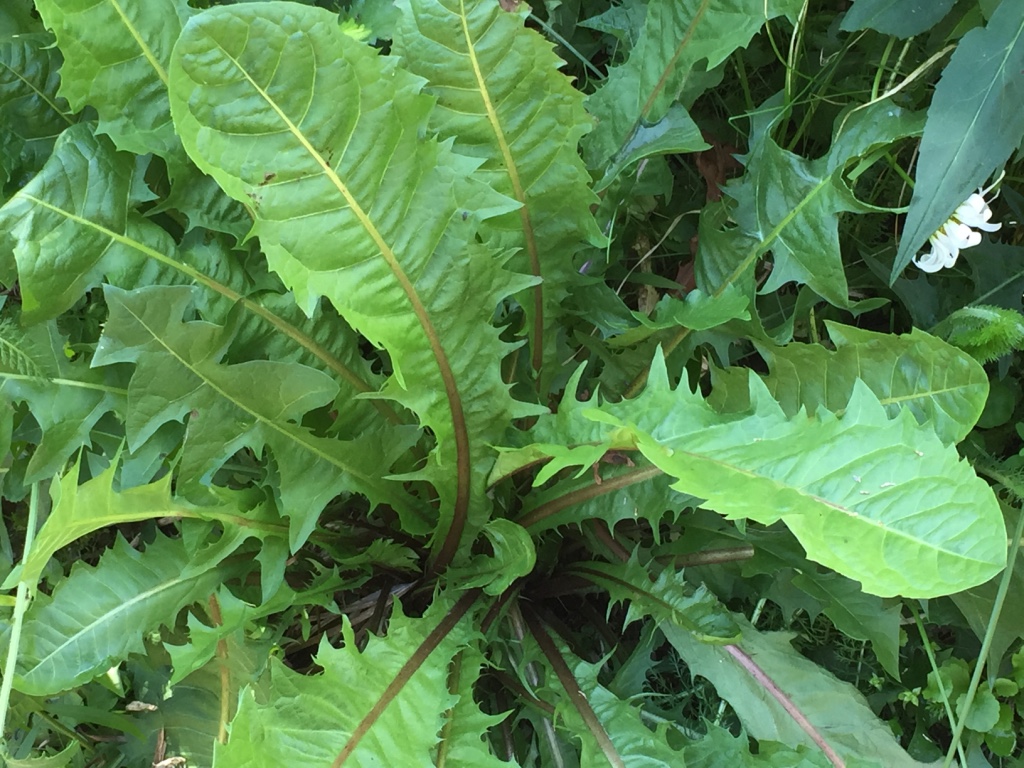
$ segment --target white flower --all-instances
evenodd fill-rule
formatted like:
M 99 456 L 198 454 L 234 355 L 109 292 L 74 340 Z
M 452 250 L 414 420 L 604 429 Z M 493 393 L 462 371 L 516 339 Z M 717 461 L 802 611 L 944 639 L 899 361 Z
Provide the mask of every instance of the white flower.
M 988 222 L 993 213 L 984 197 L 986 190 L 979 189 L 979 193 L 974 193 L 962 204 L 955 211 L 952 218 L 968 226 L 991 232 L 1001 229 L 1001 224 Z
M 954 266 L 957 260 L 960 250 L 978 245 L 981 241 L 981 233 L 972 228 L 993 232 L 1002 228 L 1000 223 L 991 223 L 992 212 L 984 196 L 1002 179 L 1002 176 L 988 189 L 980 189 L 959 206 L 950 218 L 929 239 L 932 251 L 913 257 L 914 264 L 923 271 L 931 273 Z

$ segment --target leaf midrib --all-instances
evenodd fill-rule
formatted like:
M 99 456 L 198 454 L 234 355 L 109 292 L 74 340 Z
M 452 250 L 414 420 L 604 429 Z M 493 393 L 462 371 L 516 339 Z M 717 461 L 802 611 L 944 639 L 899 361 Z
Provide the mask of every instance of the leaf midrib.
M 79 639 L 92 633 L 97 626 L 108 621 L 114 621 L 118 615 L 127 611 L 143 601 L 147 600 L 175 587 L 191 581 L 197 581 L 208 574 L 209 570 L 196 572 L 182 576 L 173 577 L 119 604 L 88 624 L 84 625 L 46 655 L 36 660 L 35 666 L 22 675 L 22 679 L 29 680 L 30 676 Z M 80 677 L 80 671 L 75 678 Z
M 281 108 L 224 47 L 211 36 L 211 42 L 235 68 L 279 118 L 286 128 L 321 169 L 331 184 L 335 187 L 359 222 L 373 241 L 406 297 L 423 331 L 439 369 L 451 415 L 456 453 L 456 497 L 451 523 L 435 561 L 435 568 L 442 569 L 454 558 L 465 526 L 469 507 L 471 466 L 467 424 L 460 395 L 450 363 L 428 312 L 411 281 L 399 262 L 397 256 L 382 234 L 331 165 L 312 145 L 303 133 Z M 310 99 L 315 97 L 311 86 Z
M 859 514 L 854 509 L 809 492 L 800 487 L 769 476 L 756 470 L 748 469 L 713 457 L 705 453 L 699 453 L 678 448 L 669 448 L 652 439 L 653 443 L 662 451 L 671 451 L 671 456 L 687 456 L 695 462 L 709 462 L 731 472 L 764 482 L 768 482 L 784 490 L 792 491 L 813 502 L 830 508 L 838 512 L 848 519 L 864 523 L 885 533 L 919 545 L 922 550 L 927 550 L 947 555 L 960 560 L 968 560 L 989 566 L 989 562 L 971 557 L 964 553 L 938 546 L 934 543 L 911 535 L 905 531 L 884 525 L 882 521 Z M 794 515 L 786 514 L 777 518 L 784 521 Z M 820 482 L 823 477 L 818 477 L 808 482 Z M 640 446 L 641 450 L 648 459 L 653 460 Z M 671 477 L 678 477 L 671 472 L 666 472 Z M 844 469 L 851 465 L 847 464 Z
M 74 123 L 57 105 L 50 97 L 50 96 L 38 88 L 33 83 L 12 67 L 0 60 L 0 66 L 12 73 L 15 77 L 23 83 L 42 100 L 62 119 L 70 126 Z
M 323 362 L 329 368 L 360 392 L 368 393 L 376 391 L 356 373 L 301 330 L 264 307 L 189 265 L 181 263 L 140 242 L 67 210 L 24 192 L 19 192 L 23 198 L 57 214 L 81 226 L 92 229 L 117 242 L 183 274 L 203 286 L 223 296 L 230 301 L 240 303 L 249 311 L 265 320 Z M 371 401 L 375 408 L 393 424 L 400 424 L 401 420 L 388 403 L 375 399 Z
M 149 63 L 166 89 L 169 82 L 168 74 L 155 55 L 153 51 L 136 28 L 127 17 L 123 9 L 118 0 L 108 0 L 121 20 L 124 26 L 135 42 L 144 57 Z
M 123 307 L 153 339 L 162 348 L 186 370 L 191 373 L 225 400 L 253 418 L 258 422 L 305 449 L 316 456 L 347 473 L 364 481 L 370 487 L 379 487 L 379 480 L 354 469 L 347 464 L 303 440 L 301 431 L 292 432 L 276 422 L 269 419 L 231 396 L 224 390 L 216 385 L 195 366 L 184 358 L 173 348 L 127 304 L 121 303 Z
M 460 0 L 460 21 L 469 59 L 486 114 L 504 163 L 516 199 L 520 204 L 519 213 L 532 275 L 543 278 L 535 234 L 525 190 L 520 179 L 518 167 L 491 96 L 477 56 L 476 46 L 469 29 L 465 0 Z M 532 289 L 534 304 L 534 335 L 531 361 L 535 371 L 539 372 L 543 364 L 544 342 L 543 334 L 544 326 L 544 284 L 537 284 Z

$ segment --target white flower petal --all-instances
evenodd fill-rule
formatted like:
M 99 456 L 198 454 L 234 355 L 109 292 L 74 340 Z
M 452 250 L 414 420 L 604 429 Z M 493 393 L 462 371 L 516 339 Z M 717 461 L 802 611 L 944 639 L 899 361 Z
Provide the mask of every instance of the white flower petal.
M 951 242 L 954 243 L 957 250 L 975 246 L 981 242 L 981 235 L 965 224 L 959 223 L 953 223 L 951 226 L 948 222 L 945 229 Z
M 946 266 L 943 255 L 934 250 L 927 253 L 918 255 L 913 258 L 913 262 L 920 270 L 930 273 L 935 273 L 942 269 Z
M 993 232 L 1001 229 L 1001 223 L 991 223 L 992 211 L 984 196 L 992 187 L 972 194 L 955 210 L 953 214 L 929 239 L 932 248 L 930 252 L 913 257 L 913 263 L 925 272 L 934 272 L 954 266 L 958 258 L 960 250 L 978 245 L 983 237 L 978 230 Z
M 996 231 L 1001 228 L 1001 224 L 988 223 L 992 216 L 992 211 L 980 192 L 973 194 L 962 204 L 955 211 L 952 218 L 969 226 L 989 231 Z

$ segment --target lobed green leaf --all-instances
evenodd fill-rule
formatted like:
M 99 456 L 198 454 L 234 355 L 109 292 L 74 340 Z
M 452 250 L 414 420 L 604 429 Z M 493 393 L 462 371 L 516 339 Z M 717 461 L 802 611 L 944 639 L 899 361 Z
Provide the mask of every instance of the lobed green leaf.
M 852 765 L 870 765 L 888 768 L 919 768 L 923 765 L 901 748 L 888 725 L 877 717 L 859 691 L 801 655 L 790 643 L 790 633 L 761 633 L 740 617 L 736 617 L 743 631 L 742 648 L 808 719 L 830 746 Z M 780 742 L 791 748 L 801 744 L 813 749 L 818 748 L 782 705 L 766 692 L 762 682 L 755 679 L 722 647 L 701 643 L 677 627 L 667 626 L 662 631 L 694 673 L 708 679 L 721 697 L 732 706 L 747 733 L 760 741 Z
M 592 121 L 583 108 L 584 95 L 558 70 L 562 63 L 554 54 L 551 44 L 533 29 L 524 28 L 522 15 L 505 11 L 500 4 L 470 0 L 403 0 L 397 5 L 402 13 L 395 35 L 393 52 L 402 57 L 406 68 L 427 80 L 426 91 L 438 97 L 429 121 L 442 137 L 453 136 L 455 151 L 483 160 L 477 174 L 487 185 L 520 203 L 519 209 L 485 221 L 480 233 L 496 247 L 518 251 L 510 263 L 515 270 L 544 280 L 516 297 L 527 316 L 534 369 L 556 365 L 556 333 L 562 299 L 578 274 L 572 259 L 584 244 L 603 241 L 590 210 L 599 200 L 589 189 L 590 178 L 577 151 L 580 138 L 591 129 Z
M 651 576 L 635 555 L 628 562 L 616 564 L 593 562 L 576 564 L 570 571 L 605 588 L 613 601 L 629 603 L 625 624 L 629 624 L 644 616 L 651 616 L 658 622 L 669 622 L 692 633 L 703 642 L 734 642 L 739 639 L 740 631 L 727 610 L 703 584 L 696 587 L 685 580 L 681 571 L 666 567 L 652 582 Z
M 789 418 L 756 376 L 750 371 L 748 411 L 720 414 L 685 386 L 671 389 L 663 356 L 656 356 L 647 388 L 639 398 L 583 409 L 563 421 L 563 442 L 589 442 L 610 450 L 639 450 L 656 468 L 675 478 L 674 489 L 707 500 L 702 504 L 731 518 L 746 518 L 768 525 L 781 520 L 795 533 L 810 558 L 860 582 L 869 594 L 923 597 L 948 594 L 987 581 L 1005 565 L 1004 528 L 998 504 L 989 486 L 927 427 L 920 427 L 907 410 L 890 420 L 875 395 L 858 379 L 841 419 L 821 408 L 813 417 L 802 411 Z M 563 455 L 560 466 L 580 465 L 579 458 Z
M 120 537 L 94 568 L 78 562 L 67 578 L 61 581 L 51 597 L 40 595 L 27 611 L 14 687 L 21 692 L 35 696 L 49 696 L 72 688 L 90 680 L 130 654 L 143 650 L 143 634 L 171 621 L 181 608 L 207 596 L 225 577 L 217 561 L 190 555 L 181 541 L 160 536 L 142 553 L 133 549 Z
M 349 442 L 319 436 L 300 424 L 306 413 L 333 401 L 339 386 L 325 373 L 300 365 L 258 359 L 227 366 L 220 361 L 232 339 L 233 328 L 200 321 L 183 322 L 194 289 L 184 286 L 152 286 L 129 292 L 107 285 L 104 292 L 110 315 L 92 362 L 97 366 L 128 362 L 136 364 L 128 389 L 127 438 L 132 449 L 146 441 L 163 423 L 189 418 L 178 473 L 178 493 L 196 493 L 225 461 L 244 446 L 260 454 L 266 446 L 271 451 L 281 473 L 281 504 L 290 521 L 290 543 L 294 550 L 309 537 L 324 506 L 342 491 L 364 493 L 374 504 L 387 503 L 407 515 L 413 506 L 398 484 L 382 478 L 396 455 L 407 448 L 410 435 L 389 431 L 386 444 L 380 433 L 368 432 Z
M 345 35 L 328 11 L 271 3 L 211 9 L 191 19 L 176 46 L 171 67 L 172 114 L 190 157 L 235 199 L 249 202 L 258 218 L 254 227 L 272 268 L 294 292 L 299 305 L 309 313 L 323 295 L 355 329 L 388 352 L 395 371 L 381 393 L 414 411 L 438 441 L 429 463 L 417 476 L 431 480 L 440 496 L 441 521 L 435 537 L 435 554 L 444 566 L 458 554 L 464 530 L 478 531 L 489 515 L 482 468 L 490 462 L 490 449 L 514 418 L 537 411 L 512 400 L 497 364 L 509 350 L 489 323 L 499 301 L 533 283 L 503 270 L 491 251 L 474 243 L 477 222 L 512 209 L 509 201 L 470 179 L 474 164 L 424 136 L 433 100 L 421 93 L 422 82 L 400 69 L 395 62 Z
M 0 146 L 0 188 L 14 175 L 32 173 L 38 170 L 48 156 L 58 135 L 73 122 L 66 100 L 57 95 L 59 80 L 57 72 L 61 62 L 60 52 L 52 45 L 52 37 L 42 33 L 0 37 L 0 133 L 6 138 Z
M 914 191 L 890 279 L 891 284 L 933 233 L 937 231 L 957 208 L 1007 160 L 1024 138 L 1024 111 L 1006 107 L 1024 102 L 1024 80 L 1019 76 L 1024 67 L 1024 3 L 1000 3 L 984 28 L 973 29 L 960 40 L 938 83 L 929 109 L 916 168 Z
M 11 403 L 26 403 L 41 433 L 25 469 L 25 483 L 45 479 L 60 473 L 71 456 L 82 447 L 91 445 L 97 424 L 110 413 L 123 414 L 127 408 L 124 369 L 93 370 L 86 359 L 69 360 L 67 353 L 67 340 L 59 331 L 55 321 L 20 329 L 15 323 L 0 323 L 0 397 Z
M 859 381 L 868 386 L 893 419 L 904 409 L 909 410 L 920 424 L 930 426 L 944 443 L 958 443 L 968 435 L 982 413 L 989 393 L 988 376 L 980 364 L 950 344 L 917 329 L 902 335 L 878 333 L 827 321 L 826 326 L 835 349 L 830 350 L 819 344 L 757 345 L 771 372 L 762 380 L 786 413 L 793 418 L 803 409 L 811 414 L 822 407 L 838 415 L 843 413 Z M 716 387 L 713 399 L 730 410 L 741 410 L 748 402 L 747 375 L 737 368 L 715 373 Z
M 191 11 L 184 0 L 37 0 L 36 7 L 47 27 L 53 31 L 63 57 L 60 94 L 77 112 L 87 106 L 94 108 L 99 116 L 99 131 L 110 136 L 117 148 L 141 155 L 155 153 L 172 164 L 184 162 L 179 140 L 171 123 L 167 94 L 167 67 L 173 45 Z
M 469 643 L 473 633 L 468 623 L 460 620 L 472 602 L 464 598 L 456 604 L 440 596 L 421 619 L 406 618 L 396 606 L 386 638 L 371 638 L 364 651 L 358 651 L 352 627 L 346 619 L 342 629 L 344 648 L 335 648 L 322 641 L 315 662 L 324 670 L 321 675 L 301 676 L 273 658 L 270 669 L 271 688 L 264 699 L 258 702 L 251 690 L 244 692 L 228 743 L 216 747 L 216 765 L 220 768 L 295 765 L 323 768 L 345 764 L 363 766 L 382 765 L 429 766 L 438 741 L 438 734 L 460 697 L 449 692 L 447 667 L 460 648 Z M 453 733 L 473 741 L 480 736 L 457 727 Z
M 588 101 L 588 109 L 597 119 L 597 127 L 584 143 L 589 168 L 617 167 L 615 156 L 629 157 L 630 162 L 641 158 L 631 149 L 639 134 L 664 120 L 698 62 L 705 59 L 707 70 L 713 69 L 738 48 L 746 46 L 766 21 L 784 14 L 796 15 L 801 5 L 793 0 L 715 0 L 653 0 L 648 5 L 644 27 L 625 64 L 611 69 L 605 82 Z M 657 148 L 658 153 L 699 151 L 708 147 L 696 132 L 690 129 L 681 107 L 677 107 L 671 122 L 658 130 L 667 136 Z M 618 160 L 618 166 L 624 166 L 625 160 Z

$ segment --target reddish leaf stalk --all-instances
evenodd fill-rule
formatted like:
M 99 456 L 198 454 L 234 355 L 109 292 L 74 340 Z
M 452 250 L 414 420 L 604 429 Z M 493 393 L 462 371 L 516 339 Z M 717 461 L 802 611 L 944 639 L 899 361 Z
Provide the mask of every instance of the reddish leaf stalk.
M 530 610 L 524 610 L 523 615 L 532 635 L 554 670 L 572 705 L 578 712 L 606 758 L 613 768 L 626 768 L 625 763 L 585 696 L 578 683 L 553 641 L 536 616 Z
M 386 709 L 436 648 L 453 629 L 472 606 L 481 593 L 481 589 L 474 589 L 465 593 L 424 640 L 402 667 L 369 711 L 355 728 L 348 740 L 333 762 L 331 768 L 340 768 L 355 751 L 362 739 L 376 723 Z
M 603 481 L 600 485 L 596 484 L 570 492 L 541 505 L 530 511 L 516 521 L 527 528 L 571 506 L 652 478 L 663 473 L 658 467 L 648 466 Z
M 772 695 L 793 719 L 810 737 L 836 768 L 845 768 L 845 762 L 826 741 L 795 704 L 756 663 L 750 656 L 737 645 L 725 645 L 725 650 Z

